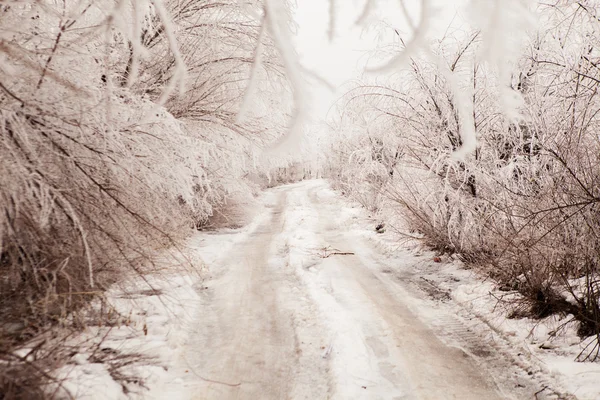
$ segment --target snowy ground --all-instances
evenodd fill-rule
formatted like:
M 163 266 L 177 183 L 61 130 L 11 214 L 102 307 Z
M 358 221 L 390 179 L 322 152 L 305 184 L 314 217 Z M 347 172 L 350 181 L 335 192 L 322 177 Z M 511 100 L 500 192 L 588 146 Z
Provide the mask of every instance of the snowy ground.
M 134 298 L 119 298 L 120 289 L 111 294 L 122 314 L 131 316 L 128 326 L 87 332 L 88 337 L 103 336 L 102 352 L 134 352 L 154 358 L 152 363 L 137 362 L 123 369 L 143 378 L 146 390 L 127 383 L 127 396 L 105 363 L 94 362 L 90 354 L 80 354 L 60 373 L 74 397 L 92 399 L 142 398 L 147 399 L 398 399 L 600 399 L 600 365 L 573 363 L 578 346 L 568 328 L 561 339 L 547 340 L 555 320 L 539 324 L 525 320 L 506 320 L 494 297 L 495 287 L 453 261 L 434 262 L 433 254 L 398 248 L 392 233 L 377 235 L 363 210 L 348 203 L 329 189 L 325 181 L 315 180 L 276 188 L 266 192 L 262 199 L 263 208 L 252 223 L 241 230 L 195 234 L 185 251 L 198 266 L 204 265 L 199 278 L 188 272 L 172 271 L 153 280 L 157 296 L 145 292 Z

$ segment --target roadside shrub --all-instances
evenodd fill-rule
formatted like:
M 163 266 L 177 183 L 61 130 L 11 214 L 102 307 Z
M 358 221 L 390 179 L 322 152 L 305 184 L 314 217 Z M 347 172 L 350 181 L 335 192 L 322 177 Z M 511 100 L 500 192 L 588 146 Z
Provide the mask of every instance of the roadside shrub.
M 112 284 L 128 274 L 144 274 L 154 267 L 155 257 L 165 248 L 174 248 L 198 226 L 204 224 L 234 196 L 252 196 L 253 191 L 243 176 L 255 167 L 253 149 L 277 137 L 278 129 L 257 131 L 260 101 L 243 123 L 235 119 L 250 76 L 251 60 L 257 41 L 264 41 L 267 71 L 277 71 L 277 61 L 270 58 L 268 37 L 258 35 L 260 24 L 250 23 L 236 2 L 114 2 L 99 0 L 89 3 L 76 1 L 64 3 L 14 2 L 0 5 L 2 31 L 6 33 L 0 43 L 0 138 L 0 372 L 0 398 L 34 398 L 42 393 L 39 386 L 51 379 L 51 371 L 71 356 L 60 347 L 61 340 L 90 323 L 103 323 L 86 319 L 90 302 Z M 185 91 L 186 61 L 191 64 L 192 91 Z M 236 146 L 231 146 L 232 138 L 239 138 Z
M 383 198 L 383 218 L 405 225 L 404 230 L 439 252 L 459 253 L 463 260 L 494 278 L 503 289 L 520 292 L 521 300 L 515 303 L 513 315 L 543 318 L 556 313 L 572 315 L 579 325 L 578 332 L 582 338 L 600 338 L 600 321 L 598 277 L 600 249 L 599 192 L 600 143 L 597 139 L 600 72 L 597 66 L 598 44 L 594 32 L 598 10 L 590 5 L 575 6 L 567 2 L 551 6 L 541 5 L 539 11 L 548 22 L 531 36 L 525 52 L 513 67 L 510 99 L 506 99 L 497 71 L 478 59 L 481 42 L 478 31 L 456 43 L 446 37 L 433 53 L 411 58 L 405 70 L 388 78 L 354 83 L 338 103 L 337 132 L 341 145 L 334 146 L 329 176 L 335 186 L 368 208 L 374 201 L 364 201 L 355 193 L 365 193 L 375 186 Z M 469 129 L 474 127 L 478 140 L 476 150 L 463 157 L 460 153 Z M 594 360 L 598 357 L 598 340 L 592 340 L 579 359 Z M 518 105 L 519 117 L 507 111 L 507 100 Z M 357 130 L 367 131 L 368 140 L 347 134 Z

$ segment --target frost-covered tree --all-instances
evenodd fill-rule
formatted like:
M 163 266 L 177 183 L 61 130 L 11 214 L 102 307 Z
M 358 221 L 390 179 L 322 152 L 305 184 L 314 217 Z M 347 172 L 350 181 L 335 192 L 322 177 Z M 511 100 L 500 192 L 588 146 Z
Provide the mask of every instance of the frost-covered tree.
M 553 4 L 541 3 L 535 11 L 541 21 L 539 27 L 530 33 L 522 51 L 512 52 L 505 66 L 499 68 L 489 53 L 490 37 L 498 33 L 486 26 L 458 39 L 447 38 L 423 51 L 403 53 L 399 71 L 385 78 L 370 78 L 351 86 L 337 104 L 339 109 L 337 126 L 343 146 L 335 146 L 336 157 L 332 158 L 331 175 L 347 193 L 365 201 L 369 207 L 397 211 L 404 222 L 403 232 L 439 250 L 459 253 L 474 265 L 482 265 L 503 287 L 518 290 L 524 297 L 513 313 L 543 317 L 558 312 L 571 313 L 582 337 L 597 337 L 582 353 L 581 359 L 597 359 L 600 316 L 597 270 L 600 252 L 598 247 L 597 192 L 599 153 L 596 125 L 598 121 L 598 5 L 588 2 L 557 2 Z M 474 132 L 477 140 L 471 150 L 464 144 Z M 398 39 L 406 51 L 411 51 L 410 44 Z
M 231 197 L 251 198 L 257 186 L 243 177 L 258 168 L 258 150 L 281 135 L 285 112 L 266 108 L 271 100 L 268 90 L 287 92 L 281 67 L 268 34 L 261 28 L 260 4 L 250 5 L 232 1 L 68 1 L 60 2 L 21 1 L 0 4 L 0 250 L 0 397 L 34 397 L 38 379 L 43 379 L 61 357 L 51 337 L 25 361 L 11 351 L 57 326 L 76 330 L 91 321 L 82 317 L 89 302 L 126 273 L 145 273 L 158 250 L 176 251 L 179 240 L 188 236 L 192 228 L 206 223 Z M 237 118 L 251 79 L 256 87 L 244 118 Z M 258 65 L 253 62 L 258 47 L 263 61 Z

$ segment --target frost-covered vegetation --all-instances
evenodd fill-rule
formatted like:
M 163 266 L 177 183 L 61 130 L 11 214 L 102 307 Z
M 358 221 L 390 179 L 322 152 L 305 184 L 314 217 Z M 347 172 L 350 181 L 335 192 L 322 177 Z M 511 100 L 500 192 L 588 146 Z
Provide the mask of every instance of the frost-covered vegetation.
M 406 17 L 407 35 L 377 21 L 378 0 L 363 0 L 355 23 L 396 39 L 373 55 L 363 81 L 350 83 L 337 105 L 332 136 L 322 140 L 303 124 L 310 111 L 310 90 L 331 85 L 316 72 L 302 66 L 294 48 L 290 1 L 284 0 L 74 0 L 54 1 L 27 0 L 0 2 L 0 398 L 42 398 L 55 371 L 78 351 L 65 340 L 90 326 L 124 323 L 102 295 L 109 287 L 135 273 L 143 282 L 147 273 L 163 268 L 156 262 L 179 250 L 193 231 L 236 219 L 235 205 L 251 201 L 261 188 L 321 175 L 322 168 L 339 188 L 408 236 L 442 252 L 457 253 L 472 266 L 482 267 L 507 292 L 520 293 L 512 315 L 542 318 L 555 313 L 572 315 L 581 337 L 600 337 L 600 290 L 598 266 L 600 259 L 600 142 L 597 131 L 600 127 L 600 5 L 593 1 L 555 1 L 536 4 L 522 0 L 466 1 L 472 31 L 449 29 L 442 40 L 431 40 L 436 16 L 435 0 L 420 0 L 417 12 L 399 0 Z M 314 154 L 310 163 L 273 163 L 282 150 L 299 154 L 303 137 Z M 329 0 L 328 38 L 334 44 L 345 9 L 340 2 Z M 579 359 L 597 360 L 600 340 L 589 340 Z
M 0 398 L 34 398 L 40 395 L 39 383 L 65 359 L 59 339 L 90 324 L 105 324 L 111 316 L 86 314 L 86 306 L 126 273 L 144 274 L 160 249 L 174 248 L 194 230 L 210 222 L 212 216 L 233 201 L 249 201 L 260 187 L 250 176 L 264 176 L 257 150 L 278 138 L 287 117 L 284 106 L 288 91 L 279 58 L 260 19 L 261 4 L 249 2 L 203 0 L 199 1 L 68 1 L 60 2 L 31 1 L 3 2 L 0 6 L 0 242 Z M 253 81 L 250 101 L 243 102 L 251 76 Z M 27 343 L 27 353 L 13 351 Z
M 572 314 L 581 337 L 600 336 L 600 218 L 600 143 L 599 139 L 600 83 L 600 7 L 595 1 L 539 3 L 533 12 L 541 23 L 529 32 L 521 53 L 518 41 L 499 43 L 512 46 L 509 52 L 489 38 L 499 30 L 477 29 L 468 34 L 448 35 L 425 50 L 409 52 L 411 44 L 398 35 L 398 47 L 405 45 L 402 69 L 387 77 L 366 78 L 351 85 L 338 103 L 337 129 L 339 139 L 330 158 L 329 174 L 341 189 L 373 211 L 383 210 L 382 219 L 403 221 L 400 231 L 442 252 L 458 253 L 473 266 L 481 266 L 507 291 L 517 291 L 522 295 L 513 309 L 513 316 L 545 317 L 554 313 Z M 582 351 L 580 360 L 598 359 L 597 339 Z M 503 14 L 518 12 L 507 5 L 498 9 L 495 21 L 502 23 Z M 473 132 L 477 136 L 476 147 L 468 149 Z M 512 38 L 510 28 L 501 30 Z

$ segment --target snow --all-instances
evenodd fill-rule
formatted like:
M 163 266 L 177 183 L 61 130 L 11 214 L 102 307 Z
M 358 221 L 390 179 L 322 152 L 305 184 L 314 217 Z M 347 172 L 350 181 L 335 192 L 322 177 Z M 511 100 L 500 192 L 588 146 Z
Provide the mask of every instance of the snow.
M 141 378 L 145 386 L 160 386 L 168 377 L 168 370 L 173 364 L 173 360 L 183 344 L 188 333 L 187 327 L 192 317 L 191 311 L 197 301 L 197 295 L 194 289 L 194 278 L 183 271 L 146 277 L 146 283 L 133 278 L 126 287 L 113 288 L 107 295 L 107 301 L 127 320 L 114 327 L 90 327 L 71 344 L 81 343 L 82 352 L 73 357 L 73 363 L 60 369 L 56 374 L 64 382 L 62 388 L 78 399 L 125 399 L 130 397 L 126 395 L 120 383 L 116 382 L 110 374 L 110 361 L 96 361 L 97 354 L 141 355 L 145 358 L 124 369 L 125 374 Z M 131 397 L 136 397 L 136 393 L 145 398 L 144 391 L 134 383 L 125 385 L 131 392 Z M 153 287 L 160 295 L 146 294 L 149 286 Z M 70 398 L 63 390 L 59 398 Z
M 357 319 L 363 320 L 365 325 L 371 325 L 375 323 L 370 316 L 372 312 L 365 301 L 355 301 L 356 294 L 360 293 L 350 281 L 339 282 L 334 277 L 341 272 L 336 269 L 329 271 L 323 267 L 315 268 L 320 262 L 323 253 L 318 251 L 327 247 L 327 242 L 315 234 L 319 220 L 318 215 L 311 214 L 306 204 L 309 200 L 305 191 L 297 191 L 295 197 L 291 198 L 286 220 L 286 229 L 281 233 L 290 249 L 290 266 L 294 268 L 306 286 L 313 301 L 317 305 L 321 314 L 319 318 L 327 322 L 328 340 L 329 345 L 323 354 L 331 355 L 332 362 L 331 369 L 335 381 L 337 398 L 347 399 L 390 398 L 406 396 L 408 392 L 406 382 L 403 389 L 399 389 L 382 377 L 378 367 L 370 355 L 370 349 L 365 343 L 364 332 L 357 323 Z M 343 300 L 338 301 L 336 297 Z M 342 216 L 341 221 L 345 220 Z
M 375 221 L 369 218 L 366 211 L 338 195 L 322 180 L 313 180 L 267 190 L 260 201 L 261 207 L 252 223 L 242 229 L 194 234 L 183 252 L 197 266 L 196 270 L 169 269 L 148 279 L 160 295 L 130 295 L 148 286 L 135 279 L 110 291 L 108 297 L 119 311 L 130 318 L 126 326 L 97 328 L 82 334 L 81 342 L 104 338 L 102 347 L 149 357 L 122 370 L 143 378 L 145 389 L 128 382 L 129 394 L 111 377 L 107 363 L 91 363 L 90 349 L 77 355 L 58 374 L 66 380 L 64 386 L 79 399 L 291 398 L 374 399 L 408 398 L 515 399 L 527 398 L 550 399 L 565 398 L 598 399 L 600 365 L 573 361 L 581 347 L 570 325 L 553 337 L 551 333 L 566 320 L 552 317 L 542 321 L 508 319 L 495 298 L 501 295 L 494 283 L 467 269 L 455 258 L 442 256 L 435 263 L 434 254 L 417 246 L 398 247 L 398 238 L 389 230 L 382 235 L 374 232 Z
M 167 254 L 163 260 L 167 268 L 151 275 L 129 277 L 124 283 L 116 285 L 106 293 L 106 303 L 126 319 L 114 327 L 90 327 L 69 344 L 81 347 L 81 352 L 73 356 L 72 362 L 54 373 L 62 383 L 62 388 L 50 387 L 51 392 L 56 390 L 58 399 L 65 398 L 111 400 L 139 398 L 148 399 L 162 399 L 168 393 L 172 394 L 182 381 L 174 372 L 183 356 L 196 318 L 206 266 L 215 262 L 254 230 L 265 217 L 265 213 L 258 213 L 252 223 L 241 229 L 225 229 L 217 233 L 197 233 L 189 239 L 182 253 Z M 124 387 L 111 376 L 109 362 L 93 362 L 97 344 L 104 353 L 113 349 L 122 355 L 142 356 L 139 360 L 121 369 L 120 373 L 141 379 L 141 385 L 137 382 L 125 383 Z M 192 262 L 192 268 L 183 267 L 182 258 Z
M 439 262 L 434 261 L 437 255 L 421 246 L 414 241 L 409 245 L 398 246 L 399 242 L 406 243 L 406 238 L 389 230 L 383 235 L 375 233 L 373 228 L 380 220 L 365 218 L 362 212 L 363 216 L 355 225 L 356 232 L 371 242 L 377 249 L 386 254 L 396 264 L 401 266 L 396 270 L 419 291 L 426 294 L 437 302 L 436 307 L 452 314 L 463 316 L 462 321 L 468 320 L 467 325 L 481 336 L 489 336 L 492 340 L 505 341 L 510 347 L 510 357 L 515 356 L 514 363 L 519 365 L 529 372 L 536 371 L 552 381 L 553 388 L 567 397 L 567 393 L 581 400 L 600 399 L 600 386 L 598 379 L 600 372 L 600 364 L 576 362 L 576 358 L 585 346 L 576 334 L 576 324 L 568 322 L 572 319 L 571 315 L 558 317 L 552 316 L 539 321 L 528 318 L 516 319 L 508 318 L 510 309 L 497 300 L 508 294 L 500 290 L 495 283 L 476 271 L 465 267 L 458 257 L 441 256 Z M 420 312 L 420 316 L 435 325 L 436 313 L 429 314 Z M 331 190 L 329 197 L 347 207 L 357 207 L 350 202 L 341 202 Z M 413 301 L 413 308 L 424 310 L 423 301 Z M 407 280 L 406 275 L 417 275 Z

